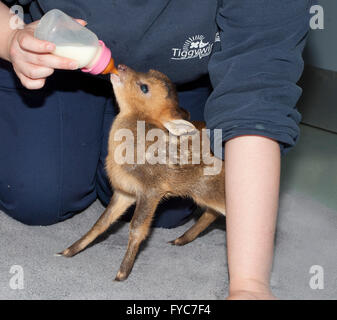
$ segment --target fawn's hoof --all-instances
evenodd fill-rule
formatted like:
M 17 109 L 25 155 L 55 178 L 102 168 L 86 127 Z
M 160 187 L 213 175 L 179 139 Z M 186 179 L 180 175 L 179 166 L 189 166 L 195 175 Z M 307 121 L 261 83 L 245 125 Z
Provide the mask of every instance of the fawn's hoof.
M 54 256 L 57 257 L 63 256 L 61 252 L 59 253 L 55 253 Z
M 177 238 L 177 239 L 167 242 L 172 245 L 178 246 L 182 246 L 188 243 L 190 241 L 185 240 L 187 239 L 181 238 Z
M 77 253 L 75 252 L 69 248 L 68 248 L 63 251 L 59 253 L 55 254 L 55 256 L 59 256 L 70 257 L 74 256 Z
M 118 272 L 115 279 L 113 280 L 118 281 L 123 281 L 127 279 L 128 275 L 120 271 L 118 271 Z

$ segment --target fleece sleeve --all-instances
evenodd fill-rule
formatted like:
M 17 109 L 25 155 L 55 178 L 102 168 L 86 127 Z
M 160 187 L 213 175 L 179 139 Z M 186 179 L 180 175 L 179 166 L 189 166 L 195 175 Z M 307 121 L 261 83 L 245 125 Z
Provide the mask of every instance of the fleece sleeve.
M 296 104 L 301 94 L 301 90 L 296 84 L 300 77 L 303 70 L 303 64 L 302 53 L 309 28 L 311 0 L 224 0 L 218 10 L 217 19 L 221 43 L 221 49 L 213 54 L 209 63 L 209 75 L 214 89 L 205 106 L 205 120 L 209 129 L 222 129 L 222 139 L 216 138 L 211 133 L 211 142 L 215 151 L 222 147 L 223 142 L 235 137 L 243 135 L 258 135 L 268 137 L 279 142 L 282 154 L 286 153 L 298 141 L 300 116 L 296 108 Z
M 3 2 L 7 4 L 8 5 L 13 5 L 17 4 L 22 5 L 26 5 L 32 2 L 34 0 L 1 0 L 1 2 Z

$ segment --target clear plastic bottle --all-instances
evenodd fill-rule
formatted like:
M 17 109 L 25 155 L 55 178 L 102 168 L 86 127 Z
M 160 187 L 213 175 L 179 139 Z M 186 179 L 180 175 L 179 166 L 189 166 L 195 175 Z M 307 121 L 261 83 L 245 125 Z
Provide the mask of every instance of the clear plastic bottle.
M 63 12 L 57 9 L 54 9 L 47 12 L 41 19 L 35 31 L 35 37 L 41 40 L 45 40 L 53 43 L 57 46 L 53 53 L 58 56 L 69 58 L 77 61 L 82 71 L 97 74 L 118 73 L 115 67 L 113 57 L 112 59 L 110 49 L 106 47 L 103 41 L 99 40 L 95 34 L 91 31 L 77 22 L 72 18 Z

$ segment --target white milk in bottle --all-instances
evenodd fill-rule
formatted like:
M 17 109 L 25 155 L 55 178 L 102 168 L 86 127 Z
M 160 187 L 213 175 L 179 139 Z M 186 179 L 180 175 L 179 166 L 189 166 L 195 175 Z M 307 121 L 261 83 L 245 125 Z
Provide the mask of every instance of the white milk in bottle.
M 86 46 L 78 44 L 69 44 L 65 45 L 56 45 L 56 48 L 53 53 L 56 55 L 63 57 L 69 58 L 77 61 L 79 65 L 77 66 L 80 68 L 86 67 L 90 67 L 95 61 L 95 57 L 99 55 L 100 47 L 90 46 Z

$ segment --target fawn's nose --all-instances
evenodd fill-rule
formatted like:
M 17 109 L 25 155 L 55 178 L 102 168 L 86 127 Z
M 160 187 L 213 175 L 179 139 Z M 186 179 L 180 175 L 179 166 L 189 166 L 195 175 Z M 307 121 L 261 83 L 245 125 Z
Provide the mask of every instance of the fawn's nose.
M 127 70 L 127 66 L 123 64 L 119 64 L 118 67 L 118 71 L 126 71 Z

